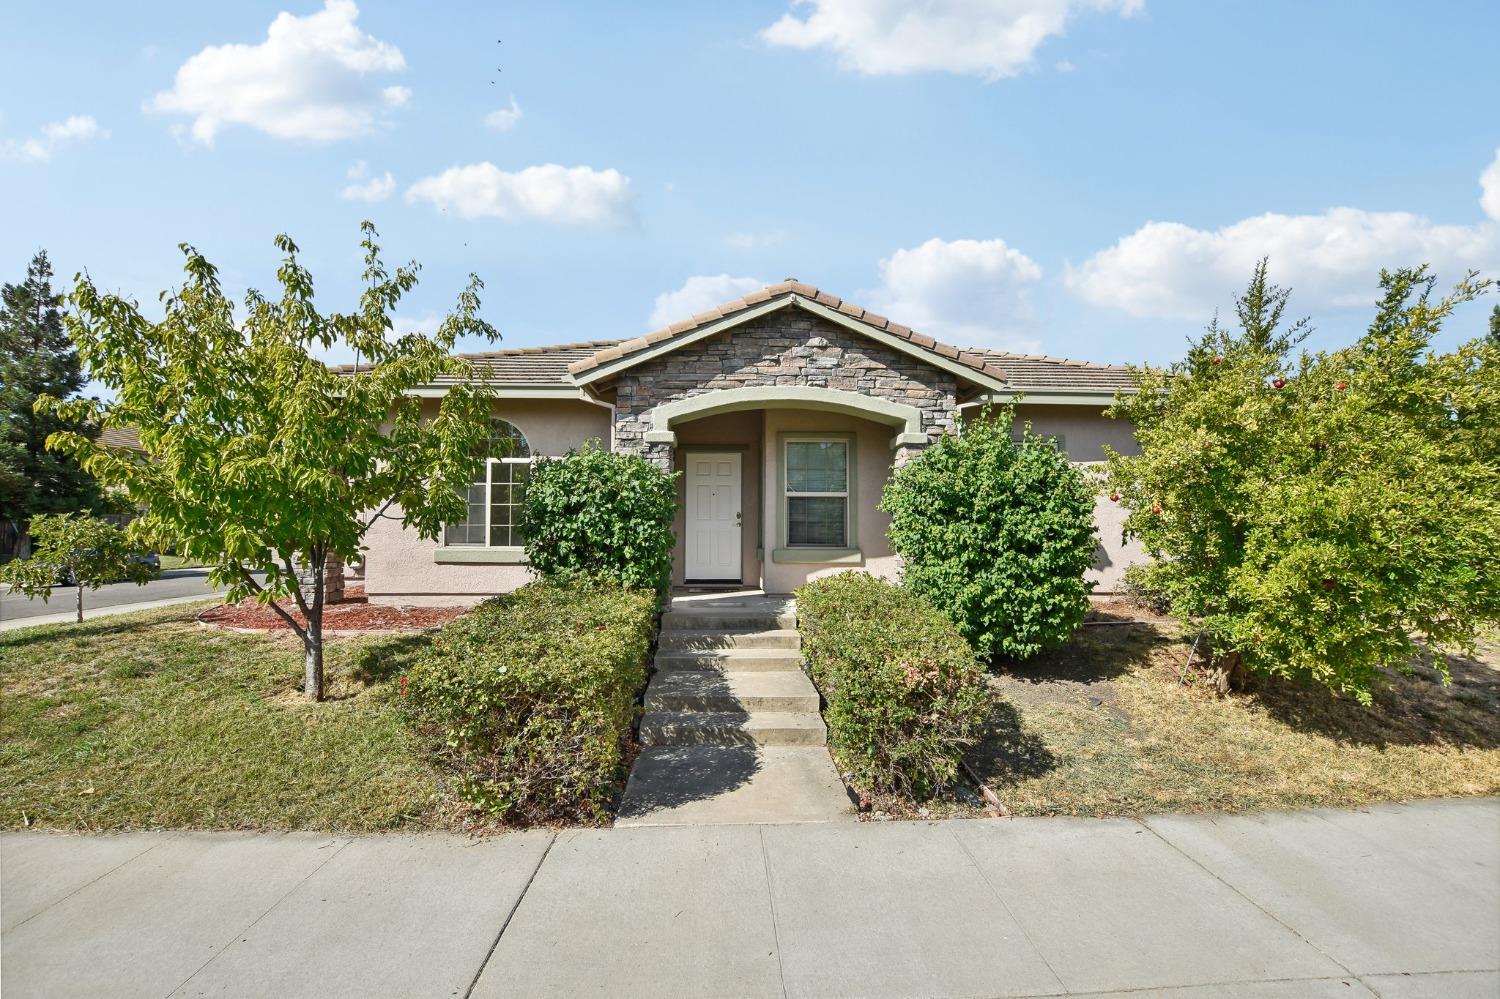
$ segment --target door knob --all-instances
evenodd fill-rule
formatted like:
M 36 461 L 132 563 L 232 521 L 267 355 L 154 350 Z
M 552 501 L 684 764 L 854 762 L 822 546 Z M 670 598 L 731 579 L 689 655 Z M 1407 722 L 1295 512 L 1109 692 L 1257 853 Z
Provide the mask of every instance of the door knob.
M 741 512 L 737 511 L 735 516 L 736 526 L 742 526 L 742 516 Z

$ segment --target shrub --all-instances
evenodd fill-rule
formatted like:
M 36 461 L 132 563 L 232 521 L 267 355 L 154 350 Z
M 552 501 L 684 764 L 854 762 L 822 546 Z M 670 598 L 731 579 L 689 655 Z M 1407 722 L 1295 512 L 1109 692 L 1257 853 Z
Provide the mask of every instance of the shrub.
M 1237 305 L 1238 331 L 1213 324 L 1169 370 L 1139 370 L 1134 394 L 1118 401 L 1113 412 L 1133 422 L 1143 452 L 1109 459 L 1110 480 L 1131 512 L 1125 524 L 1156 560 L 1136 573 L 1145 589 L 1161 595 L 1176 615 L 1210 639 L 1214 682 L 1224 693 L 1240 685 L 1246 670 L 1315 681 L 1368 702 L 1384 671 L 1406 669 L 1422 643 L 1433 649 L 1470 649 L 1479 629 L 1500 617 L 1500 503 L 1500 343 L 1478 338 L 1447 353 L 1428 353 L 1445 317 L 1484 287 L 1467 279 L 1447 299 L 1431 300 L 1432 279 L 1421 269 L 1382 274 L 1383 299 L 1368 333 L 1344 350 L 1293 355 L 1307 324 L 1280 325 L 1289 293 L 1268 284 L 1263 260 Z M 1431 665 L 1446 673 L 1446 660 L 1434 655 Z
M 671 528 L 678 500 L 673 477 L 638 456 L 604 451 L 595 440 L 561 458 L 541 458 L 531 472 L 521 513 L 521 526 L 529 565 L 545 578 L 561 581 L 580 578 L 610 580 L 628 588 L 649 589 L 664 593 L 669 589 L 675 536 Z
M 480 810 L 511 822 L 535 822 L 550 819 L 595 820 L 602 816 L 620 777 L 623 746 L 633 720 L 635 697 L 645 682 L 654 626 L 655 594 L 600 584 L 556 585 L 540 581 L 488 602 L 444 628 L 401 683 L 412 721 L 435 740 L 447 765 L 457 773 L 462 797 Z
M 886 488 L 880 507 L 892 516 L 889 534 L 892 547 L 902 558 L 904 584 L 945 613 L 981 655 L 1026 658 L 1065 641 L 1086 616 L 1091 585 L 1083 576 L 1093 562 L 1096 540 L 1093 523 L 1094 490 L 1088 480 L 1049 439 L 1033 435 L 1027 426 L 1019 440 L 1012 440 L 1013 412 L 1008 408 L 964 425 L 960 434 L 945 436 L 895 473 Z
M 848 572 L 811 581 L 797 591 L 798 618 L 804 641 L 804 653 L 827 706 L 825 714 L 832 750 L 841 767 L 862 790 L 905 795 L 919 799 L 929 797 L 954 781 L 963 749 L 974 741 L 991 705 L 991 694 L 975 654 L 950 621 L 924 601 L 903 588 L 861 572 Z

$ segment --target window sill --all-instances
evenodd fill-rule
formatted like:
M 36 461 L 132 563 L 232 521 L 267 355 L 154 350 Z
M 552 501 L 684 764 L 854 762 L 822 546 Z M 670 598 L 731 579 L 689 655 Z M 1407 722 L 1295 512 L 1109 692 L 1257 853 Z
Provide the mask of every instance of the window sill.
M 775 548 L 772 553 L 772 561 L 781 564 L 839 564 L 858 565 L 863 563 L 862 551 L 857 548 Z
M 439 564 L 512 564 L 523 565 L 528 564 L 524 549 L 519 547 L 449 546 L 436 548 L 434 555 L 435 562 Z

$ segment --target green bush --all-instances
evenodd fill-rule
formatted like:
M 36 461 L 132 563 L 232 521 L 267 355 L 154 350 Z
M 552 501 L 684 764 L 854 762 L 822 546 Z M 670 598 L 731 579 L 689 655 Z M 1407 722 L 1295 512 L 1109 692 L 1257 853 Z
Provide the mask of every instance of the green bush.
M 1094 490 L 1085 475 L 1047 438 L 1032 435 L 1027 427 L 1020 440 L 1012 440 L 1013 411 L 1001 408 L 995 415 L 965 424 L 959 435 L 947 435 L 896 472 L 885 491 L 880 507 L 892 516 L 889 536 L 893 550 L 902 557 L 904 584 L 945 613 L 981 655 L 1023 659 L 1065 642 L 1086 616 L 1091 583 L 1083 578 L 1095 555 Z
M 411 720 L 437 744 L 446 763 L 458 776 L 461 796 L 482 811 L 516 824 L 561 819 L 597 820 L 602 817 L 621 776 L 622 750 L 633 720 L 635 699 L 645 682 L 654 626 L 655 594 L 602 584 L 556 585 L 540 581 L 488 602 L 444 628 L 401 683 Z
M 1368 331 L 1354 344 L 1332 352 L 1297 350 L 1308 323 L 1281 324 L 1289 293 L 1269 283 L 1263 260 L 1237 304 L 1237 328 L 1213 324 L 1171 368 L 1137 370 L 1134 393 L 1120 398 L 1112 412 L 1133 423 L 1141 454 L 1110 456 L 1109 481 L 1130 513 L 1125 525 L 1154 559 L 1132 575 L 1190 628 L 1208 638 L 1212 680 L 1222 693 L 1239 688 L 1250 673 L 1313 681 L 1368 703 L 1373 691 L 1422 652 L 1465 652 L 1500 615 L 1500 502 L 1500 341 L 1479 337 L 1440 353 L 1433 348 L 1453 310 L 1485 289 L 1469 278 L 1438 300 L 1425 267 L 1381 273 L 1382 297 Z M 1431 665 L 1446 674 L 1446 659 L 1434 654 Z
M 605 579 L 630 588 L 667 592 L 670 583 L 675 536 L 671 527 L 678 501 L 673 478 L 639 456 L 605 451 L 593 440 L 560 458 L 542 458 L 533 466 L 521 513 L 521 525 L 529 565 L 546 579 Z
M 861 572 L 847 572 L 815 580 L 797 590 L 798 621 L 803 637 L 803 651 L 827 705 L 825 713 L 831 746 L 840 767 L 861 790 L 925 799 L 954 782 L 963 750 L 975 740 L 992 701 L 982 669 L 969 645 L 949 620 L 924 601 L 903 588 Z

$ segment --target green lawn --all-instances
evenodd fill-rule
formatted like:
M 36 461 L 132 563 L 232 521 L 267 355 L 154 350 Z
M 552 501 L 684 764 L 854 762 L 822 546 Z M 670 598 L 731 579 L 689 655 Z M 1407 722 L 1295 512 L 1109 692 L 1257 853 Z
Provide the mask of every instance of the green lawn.
M 168 570 L 188 568 L 202 568 L 204 563 L 181 556 L 163 554 L 159 556 L 161 570 Z
M 395 678 L 426 636 L 332 639 L 328 649 L 328 702 L 309 705 L 300 696 L 301 657 L 293 639 L 229 633 L 196 626 L 196 607 L 176 608 L 0 633 L 0 828 L 26 825 L 74 829 L 173 828 L 231 828 L 371 830 L 444 825 L 451 799 L 397 713 Z

